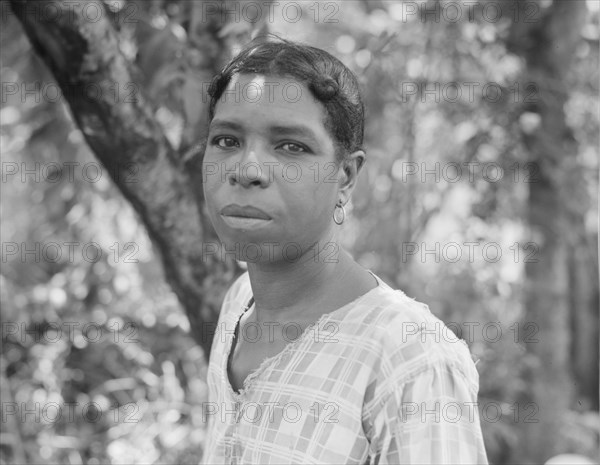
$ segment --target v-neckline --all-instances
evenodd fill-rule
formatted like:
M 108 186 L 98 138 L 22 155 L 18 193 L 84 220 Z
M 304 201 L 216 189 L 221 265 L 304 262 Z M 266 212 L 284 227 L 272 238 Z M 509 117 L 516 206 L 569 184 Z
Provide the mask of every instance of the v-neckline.
M 233 387 L 229 372 L 238 337 L 237 335 L 241 320 L 245 313 L 251 309 L 254 304 L 254 295 L 249 299 L 248 303 L 237 316 L 234 332 L 230 342 L 227 342 L 223 373 L 229 394 L 236 400 L 241 400 L 251 386 L 252 381 L 265 370 L 267 366 L 274 364 L 277 361 L 292 348 L 304 339 L 309 330 L 315 327 L 320 327 L 325 319 L 342 310 L 351 305 L 354 305 L 376 291 L 389 286 L 384 282 L 370 270 L 366 270 L 375 278 L 377 285 L 352 301 L 330 312 L 322 314 L 314 323 L 307 326 L 299 337 L 287 343 L 281 351 L 274 355 L 264 359 L 259 366 L 248 374 L 243 381 L 241 388 L 237 392 Z
M 238 391 L 235 390 L 232 385 L 229 371 L 234 352 L 237 345 L 238 333 L 238 329 L 240 325 L 241 320 L 246 313 L 254 304 L 254 296 L 251 296 L 250 300 L 241 313 L 237 318 L 236 324 L 231 342 L 227 344 L 229 349 L 226 359 L 225 372 L 225 377 L 229 388 L 231 393 L 235 395 L 241 395 L 243 390 L 244 390 L 244 386 Z M 250 373 L 246 378 L 250 377 Z M 246 380 L 244 380 L 243 386 L 244 385 Z

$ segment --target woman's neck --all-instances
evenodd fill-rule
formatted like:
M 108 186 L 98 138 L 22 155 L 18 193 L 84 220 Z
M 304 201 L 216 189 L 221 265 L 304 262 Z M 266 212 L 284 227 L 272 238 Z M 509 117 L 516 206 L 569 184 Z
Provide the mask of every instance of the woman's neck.
M 254 296 L 256 321 L 263 322 L 312 322 L 322 314 L 332 311 L 356 299 L 377 285 L 376 281 L 367 270 L 355 262 L 349 254 L 340 248 L 334 260 L 330 261 L 323 259 L 315 260 L 313 255 L 294 263 L 289 262 L 275 266 L 271 264 L 249 263 L 248 268 L 252 290 Z

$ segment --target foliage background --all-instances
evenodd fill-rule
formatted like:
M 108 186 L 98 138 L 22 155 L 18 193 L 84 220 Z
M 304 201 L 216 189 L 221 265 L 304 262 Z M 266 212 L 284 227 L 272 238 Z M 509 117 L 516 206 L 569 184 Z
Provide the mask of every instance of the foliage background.
M 528 373 L 541 362 L 528 348 L 525 300 L 527 282 L 525 256 L 535 257 L 535 233 L 527 222 L 528 174 L 537 182 L 522 138 L 541 123 L 534 112 L 523 110 L 532 98 L 539 104 L 553 98 L 552 81 L 523 81 L 526 62 L 510 50 L 508 18 L 493 23 L 477 13 L 473 21 L 426 20 L 407 16 L 401 2 L 300 2 L 303 16 L 296 22 L 286 21 L 278 5 L 268 30 L 324 48 L 343 60 L 360 77 L 368 111 L 366 134 L 367 164 L 354 195 L 344 237 L 345 244 L 359 262 L 411 296 L 428 304 L 437 316 L 466 330 L 465 322 L 498 322 L 503 334 L 496 342 L 478 329 L 467 339 L 480 373 L 480 403 L 502 406 L 499 420 L 493 409 L 481 421 L 490 464 L 527 463 L 527 429 L 537 426 L 524 420 L 545 415 L 526 406 L 532 386 Z M 189 322 L 174 293 L 167 287 L 162 266 L 142 223 L 105 172 L 93 183 L 80 170 L 87 162 L 99 167 L 65 105 L 34 86 L 53 83 L 52 75 L 36 55 L 6 2 L 2 2 L 2 98 L 0 146 L 2 154 L 2 231 L 1 321 L 18 324 L 18 336 L 8 334 L 10 326 L 3 326 L 0 368 L 3 401 L 28 406 L 35 413 L 10 415 L 3 406 L 0 463 L 197 463 L 201 456 L 205 431 L 201 405 L 207 400 L 206 367 L 202 351 L 189 334 Z M 196 136 L 202 123 L 202 86 L 258 27 L 243 16 L 216 31 L 203 24 L 206 37 L 189 35 L 189 8 L 194 2 L 157 0 L 149 2 L 107 2 L 119 28 L 120 49 L 140 68 L 138 84 L 154 103 L 155 115 L 175 148 Z M 568 72 L 564 123 L 572 130 L 576 145 L 572 170 L 555 170 L 565 199 L 586 219 L 579 226 L 587 240 L 573 267 L 590 260 L 597 276 L 598 192 L 598 1 L 589 1 L 572 65 Z M 578 453 L 597 460 L 600 430 L 597 393 L 576 386 L 563 415 L 563 431 L 552 440 L 561 453 Z M 432 86 L 452 82 L 498 83 L 504 91 L 498 102 L 476 90 L 473 99 L 407 94 L 406 82 Z M 86 260 L 79 245 L 72 256 L 50 261 L 44 254 L 9 255 L 6 243 L 26 244 L 27 250 L 50 243 L 99 244 L 103 255 L 97 260 Z M 51 170 L 39 179 L 6 174 L 8 165 L 31 169 L 50 163 L 76 163 L 74 179 L 51 182 Z M 434 255 L 406 254 L 408 241 L 433 251 L 434 244 L 463 243 L 479 242 L 471 261 L 466 248 L 457 262 L 450 251 L 436 262 Z M 466 162 L 494 163 L 505 175 L 495 183 L 493 170 L 484 177 L 478 167 L 470 182 Z M 71 419 L 63 406 L 63 416 L 53 422 L 53 411 L 41 411 L 52 403 L 79 402 Z M 436 181 L 432 173 L 421 179 L 422 168 L 443 170 L 450 162 L 464 167 L 458 182 L 450 169 Z M 498 243 L 504 255 L 497 262 L 481 254 L 483 244 Z M 81 333 L 85 323 L 99 324 L 103 334 L 93 343 Z M 31 93 L 8 94 L 5 82 L 28 83 Z M 54 336 L 48 324 L 64 328 L 73 323 L 74 333 Z M 591 362 L 597 372 L 597 347 L 589 347 Z M 117 21 L 130 11 L 135 13 L 135 23 Z M 410 163 L 417 163 L 418 175 L 406 175 Z M 213 299 L 221 299 L 225 289 L 213 287 Z M 569 339 L 579 337 L 571 326 L 564 329 Z M 92 401 L 101 411 L 81 410 Z M 521 244 L 519 259 L 515 260 L 514 242 Z M 573 364 L 578 353 L 567 347 Z M 553 2 L 539 2 L 541 12 Z M 573 307 L 569 311 L 583 315 L 584 309 Z

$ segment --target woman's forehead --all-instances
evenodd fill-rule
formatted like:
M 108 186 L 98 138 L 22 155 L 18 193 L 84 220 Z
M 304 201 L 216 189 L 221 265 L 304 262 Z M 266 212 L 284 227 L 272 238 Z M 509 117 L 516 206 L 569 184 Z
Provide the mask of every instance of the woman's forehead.
M 305 84 L 294 78 L 260 73 L 251 74 L 245 73 L 233 74 L 229 83 L 219 99 L 219 103 L 226 101 L 238 103 L 242 102 L 247 103 L 266 103 L 282 105 L 286 104 L 300 106 L 310 103 L 322 110 L 324 110 L 322 103 L 315 97 Z

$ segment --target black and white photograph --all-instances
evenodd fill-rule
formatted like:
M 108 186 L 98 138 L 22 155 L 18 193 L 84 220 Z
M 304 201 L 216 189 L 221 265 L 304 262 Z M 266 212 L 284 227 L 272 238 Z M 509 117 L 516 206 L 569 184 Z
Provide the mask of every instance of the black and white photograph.
M 0 222 L 0 465 L 351 465 L 594 465 L 600 462 L 600 279 L 599 274 L 600 0 L 0 0 Z

